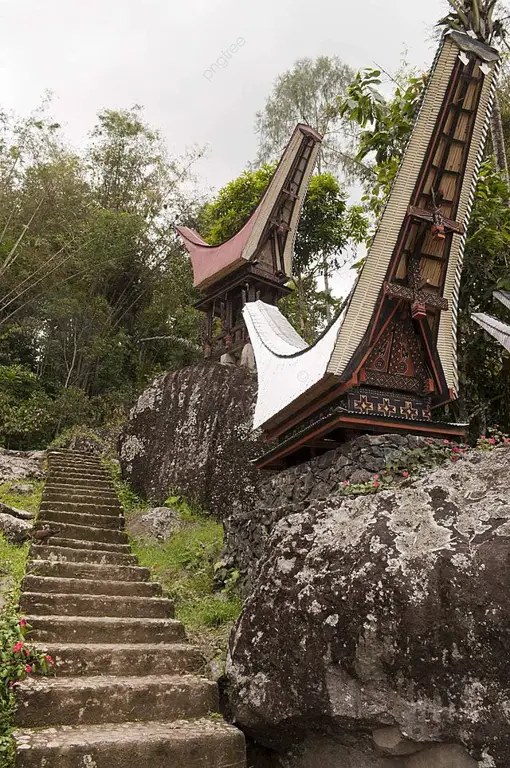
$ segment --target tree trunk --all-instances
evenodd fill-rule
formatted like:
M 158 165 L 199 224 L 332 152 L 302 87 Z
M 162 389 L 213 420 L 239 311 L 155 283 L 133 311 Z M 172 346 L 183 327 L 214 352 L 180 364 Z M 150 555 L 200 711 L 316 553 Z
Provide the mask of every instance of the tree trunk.
M 497 94 L 496 93 L 491 118 L 491 133 L 494 153 L 498 170 L 502 175 L 507 185 L 509 181 L 509 172 L 505 144 L 503 127 L 501 115 L 501 110 Z
M 328 324 L 330 323 L 332 318 L 331 301 L 331 291 L 329 279 L 329 266 L 327 261 L 327 257 L 324 256 L 323 261 L 323 267 L 324 287 L 326 298 L 326 319 Z
M 299 325 L 302 337 L 304 337 L 306 328 L 305 304 L 303 283 L 301 273 L 296 278 L 297 291 L 298 295 L 298 303 Z

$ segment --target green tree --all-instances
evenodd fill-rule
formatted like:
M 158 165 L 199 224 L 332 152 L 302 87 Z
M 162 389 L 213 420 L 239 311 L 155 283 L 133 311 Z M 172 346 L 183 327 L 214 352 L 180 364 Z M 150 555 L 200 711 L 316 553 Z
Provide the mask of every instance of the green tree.
M 371 177 L 367 180 L 365 201 L 373 213 L 378 217 L 388 195 L 414 124 L 416 114 L 426 78 L 401 70 L 395 79 L 395 87 L 393 95 L 388 99 L 384 98 L 378 88 L 382 83 L 382 71 L 377 69 L 366 69 L 358 72 L 349 86 L 346 95 L 338 99 L 338 107 L 341 115 L 356 123 L 360 129 L 356 159 L 371 166 Z
M 221 188 L 214 199 L 203 206 L 199 213 L 197 225 L 199 230 L 207 241 L 212 245 L 217 245 L 227 240 L 242 228 L 260 201 L 275 171 L 275 165 L 265 164 L 258 169 L 244 172 L 238 177 Z
M 256 116 L 256 130 L 259 135 L 259 149 L 256 161 L 258 165 L 276 162 L 281 155 L 290 135 L 298 122 L 305 123 L 316 129 L 324 138 L 318 158 L 318 172 L 342 170 L 349 176 L 363 176 L 365 170 L 362 164 L 353 160 L 350 148 L 356 133 L 355 126 L 339 114 L 336 100 L 339 95 L 344 94 L 354 75 L 354 71 L 337 57 L 320 56 L 315 59 L 305 58 L 297 60 L 292 68 L 278 76 L 264 107 Z
M 192 307 L 194 300 L 191 270 L 173 230 L 173 221 L 186 215 L 192 206 L 186 185 L 197 151 L 180 158 L 169 157 L 158 133 L 145 124 L 141 109 L 101 112 L 88 150 L 79 156 L 69 150 L 58 127 L 47 113 L 47 106 L 24 121 L 0 114 L 0 274 L 3 282 L 0 294 L 0 363 L 4 368 L 4 420 L 0 424 L 0 439 L 14 447 L 38 445 L 73 423 L 86 419 L 93 423 L 108 417 L 108 409 L 123 398 L 126 404 L 153 373 L 179 366 L 196 359 L 200 317 Z M 24 378 L 33 384 L 33 391 L 14 389 L 14 383 Z
M 333 272 L 348 261 L 349 250 L 365 239 L 368 225 L 367 220 L 359 206 L 348 207 L 345 192 L 331 173 L 324 173 L 312 177 L 296 235 L 293 278 L 297 296 L 297 308 L 290 299 L 282 304 L 282 308 L 292 307 L 292 319 L 305 337 L 309 339 L 313 337 L 323 319 L 329 320 L 336 304 L 331 295 L 330 278 Z M 199 227 L 205 239 L 212 244 L 223 242 L 234 235 L 246 222 L 263 195 L 274 172 L 274 166 L 265 165 L 255 171 L 247 171 L 220 190 L 215 200 L 205 205 L 199 216 Z M 320 275 L 324 278 L 325 292 L 317 291 L 317 279 Z M 319 304 L 324 308 L 319 311 Z

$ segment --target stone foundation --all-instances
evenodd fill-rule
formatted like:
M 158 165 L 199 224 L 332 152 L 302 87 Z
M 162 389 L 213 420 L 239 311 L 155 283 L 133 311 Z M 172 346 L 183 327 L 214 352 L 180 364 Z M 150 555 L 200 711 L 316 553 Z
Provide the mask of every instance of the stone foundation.
M 312 460 L 278 473 L 261 473 L 256 495 L 249 505 L 238 503 L 224 520 L 226 535 L 226 558 L 229 565 L 238 569 L 246 581 L 250 581 L 263 552 L 265 544 L 275 524 L 292 513 L 304 511 L 314 502 L 324 499 L 338 492 L 345 480 L 353 484 L 367 482 L 393 462 L 401 458 L 409 452 L 423 447 L 426 441 L 419 436 L 385 435 L 364 435 L 338 448 Z

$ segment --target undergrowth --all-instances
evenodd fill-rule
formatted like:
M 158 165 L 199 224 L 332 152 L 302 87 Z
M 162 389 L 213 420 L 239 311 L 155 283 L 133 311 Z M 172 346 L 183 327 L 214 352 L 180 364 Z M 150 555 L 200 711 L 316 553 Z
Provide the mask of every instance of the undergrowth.
M 457 444 L 447 439 L 441 442 L 427 438 L 421 448 L 408 451 L 386 466 L 380 473 L 376 474 L 367 482 L 354 484 L 347 480 L 342 483 L 339 489 L 341 494 L 347 496 L 356 496 L 373 494 L 382 490 L 394 488 L 406 481 L 422 474 L 426 471 L 442 465 L 448 462 L 457 462 L 472 449 L 466 444 Z M 510 444 L 510 437 L 500 429 L 498 424 L 493 427 L 489 428 L 487 434 L 479 438 L 473 449 L 480 451 L 490 451 L 502 444 Z
M 181 513 L 182 529 L 173 534 L 166 542 L 158 543 L 137 539 L 133 539 L 133 548 L 139 559 L 141 564 L 151 568 L 154 578 L 160 582 L 167 593 L 175 601 L 177 618 L 181 620 L 191 632 L 200 632 L 217 629 L 226 624 L 230 624 L 239 616 L 241 601 L 236 591 L 235 577 L 222 584 L 220 590 L 216 577 L 217 564 L 220 560 L 223 547 L 223 528 L 221 524 L 212 519 L 187 510 Z
M 44 482 L 43 480 L 36 480 L 24 481 L 8 482 L 0 484 L 0 501 L 10 506 L 28 511 L 35 514 L 38 510 L 41 501 Z M 20 493 L 15 490 L 15 486 L 20 484 L 33 486 L 31 493 Z
M 176 617 L 184 623 L 191 639 L 199 644 L 209 657 L 224 653 L 230 628 L 240 613 L 242 601 L 237 589 L 237 583 L 239 575 L 236 571 L 225 573 L 221 561 L 223 546 L 223 526 L 217 520 L 193 508 L 179 495 L 170 495 L 163 505 L 178 511 L 180 529 L 163 542 L 130 535 L 131 546 L 141 565 L 151 569 L 152 578 L 162 584 L 164 590 L 175 603 Z M 117 493 L 124 508 L 129 534 L 129 522 L 142 515 L 150 508 L 151 504 L 137 496 L 126 482 L 121 479 L 119 463 L 107 459 L 102 462 L 109 470 Z
M 44 653 L 36 652 L 26 642 L 26 636 L 30 628 L 25 618 L 20 615 L 18 601 L 28 556 L 29 544 L 17 545 L 9 543 L 4 536 L 0 534 L 0 766 L 4 768 L 13 768 L 15 763 L 15 747 L 12 735 L 13 718 L 16 709 L 15 690 L 17 684 L 31 673 L 48 674 L 53 666 L 53 659 Z M 43 485 L 43 481 L 31 481 L 34 490 L 29 494 L 21 494 L 12 489 L 15 483 L 5 483 L 0 486 L 0 500 L 10 506 L 21 508 L 36 513 L 39 506 Z

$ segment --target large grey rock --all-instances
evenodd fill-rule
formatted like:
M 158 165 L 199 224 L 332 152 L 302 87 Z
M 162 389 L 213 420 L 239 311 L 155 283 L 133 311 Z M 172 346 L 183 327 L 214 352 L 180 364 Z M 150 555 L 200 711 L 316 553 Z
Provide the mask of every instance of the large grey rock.
M 227 668 L 231 686 L 231 703 L 236 721 L 260 742 L 283 753 L 298 742 L 320 733 L 339 741 L 385 727 L 397 726 L 405 739 L 425 745 L 434 742 L 457 752 L 460 762 L 445 765 L 469 766 L 463 744 L 483 768 L 509 768 L 510 756 L 510 449 L 507 445 L 488 453 L 474 454 L 436 470 L 405 488 L 365 497 L 347 498 L 331 497 L 282 518 L 269 535 L 253 587 L 231 639 L 230 657 Z M 443 763 L 425 763 L 425 752 L 392 760 L 408 761 L 409 768 Z
M 10 487 L 11 492 L 18 494 L 25 495 L 31 494 L 34 489 L 33 484 L 27 483 L 16 483 Z
M 10 515 L 0 511 L 0 532 L 12 543 L 22 543 L 31 537 L 32 526 L 29 522 L 22 520 L 17 517 Z
M 130 519 L 127 525 L 128 532 L 132 535 L 136 537 L 148 539 L 156 539 L 160 541 L 166 541 L 171 535 L 182 527 L 182 524 L 179 513 L 175 510 L 167 507 L 158 507 L 149 510 Z
M 369 482 L 379 472 L 389 464 L 400 463 L 404 468 L 407 462 L 416 464 L 416 459 L 412 459 L 412 452 L 426 447 L 426 439 L 419 437 L 387 434 L 383 435 L 362 435 L 334 450 L 329 451 L 302 464 L 277 473 L 262 473 L 256 492 L 250 503 L 235 503 L 229 514 L 224 518 L 227 562 L 241 572 L 244 583 L 249 584 L 261 558 L 270 532 L 279 520 L 293 512 L 301 511 L 320 500 L 342 492 L 344 481 L 352 484 Z M 447 450 L 441 441 L 430 440 L 434 449 Z
M 482 765 L 475 761 L 462 746 L 447 744 L 421 747 L 419 753 L 411 756 L 389 757 L 374 750 L 372 746 L 364 735 L 360 734 L 357 738 L 352 736 L 346 738 L 343 743 L 335 742 L 328 737 L 314 736 L 308 737 L 300 747 L 293 749 L 281 758 L 282 768 L 477 768 Z
M 23 480 L 29 478 L 34 478 L 38 479 L 44 477 L 44 462 L 46 455 L 45 451 L 11 451 L 6 449 L 0 448 L 0 483 Z
M 31 512 L 13 507 L 3 502 L 0 502 L 0 513 L 3 513 L 9 516 L 12 516 L 21 520 L 31 520 L 34 518 L 34 514 Z
M 250 459 L 262 451 L 257 436 L 252 433 L 252 417 L 256 393 L 256 376 L 242 368 L 214 363 L 203 363 L 158 377 L 141 396 L 132 411 L 126 428 L 120 440 L 121 466 L 123 475 L 140 495 L 160 503 L 172 492 L 181 493 L 195 504 L 224 519 L 236 503 L 243 505 L 251 503 L 259 473 L 250 464 Z

